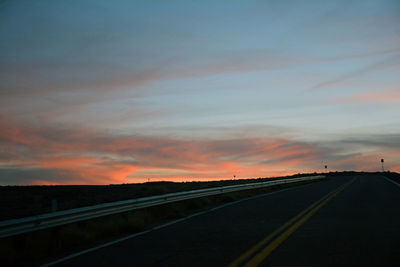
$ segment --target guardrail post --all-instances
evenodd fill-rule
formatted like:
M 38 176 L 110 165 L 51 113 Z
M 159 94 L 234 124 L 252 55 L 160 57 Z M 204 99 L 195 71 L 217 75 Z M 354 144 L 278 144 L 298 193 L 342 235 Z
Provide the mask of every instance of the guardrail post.
M 56 212 L 57 210 L 57 200 L 55 199 L 54 198 L 51 202 L 51 212 Z

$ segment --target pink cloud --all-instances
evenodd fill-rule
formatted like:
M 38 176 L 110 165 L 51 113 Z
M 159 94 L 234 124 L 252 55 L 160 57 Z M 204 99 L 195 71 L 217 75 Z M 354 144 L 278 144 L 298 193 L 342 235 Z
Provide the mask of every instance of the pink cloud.
M 233 174 L 242 177 L 270 175 L 278 171 L 280 164 L 301 164 L 301 158 L 307 158 L 306 153 L 317 154 L 318 150 L 306 144 L 294 143 L 289 140 L 269 138 L 222 140 L 183 140 L 165 137 L 131 136 L 109 136 L 86 129 L 41 128 L 31 125 L 17 123 L 3 114 L 3 119 L 1 125 L 0 144 L 8 151 L 13 151 L 15 156 L 9 158 L 7 164 L 24 168 L 39 168 L 65 170 L 77 174 L 73 181 L 81 179 L 81 183 L 118 183 L 127 182 L 126 177 L 135 177 L 135 173 L 139 170 L 164 170 L 156 172 L 157 178 L 167 177 L 177 179 L 183 175 L 208 178 L 231 178 Z M 266 159 L 272 159 L 276 162 L 270 164 L 262 162 Z M 15 152 L 22 148 L 25 154 Z M 165 170 L 177 170 L 175 174 Z M 274 170 L 273 165 L 278 166 L 278 169 Z
M 41 169 L 51 171 L 45 179 L 34 179 L 29 183 L 52 183 L 52 172 L 59 178 L 53 183 L 66 184 L 100 184 L 138 182 L 142 182 L 149 178 L 153 179 L 184 180 L 215 179 L 232 178 L 234 174 L 239 178 L 275 176 L 321 169 L 322 161 L 330 161 L 330 169 L 340 170 L 345 168 L 372 170 L 377 157 L 376 153 L 365 154 L 351 157 L 339 157 L 329 149 L 324 149 L 317 143 L 311 143 L 296 141 L 285 138 L 243 138 L 223 140 L 198 139 L 192 140 L 158 136 L 121 136 L 102 133 L 87 129 L 75 129 L 47 127 L 41 127 L 24 123 L 19 123 L 4 114 L 0 114 L 0 147 L 4 152 L 0 158 L 0 164 L 22 169 Z M 373 142 L 364 141 L 365 145 L 380 145 L 374 139 Z M 399 168 L 394 162 L 392 168 Z M 400 158 L 396 153 L 392 158 Z M 385 148 L 386 156 L 389 148 Z M 388 147 L 388 143 L 381 144 Z
M 397 89 L 399 90 L 395 90 L 386 92 L 373 92 L 358 94 L 353 96 L 349 98 L 348 99 L 349 102 L 358 103 L 356 102 L 371 103 L 381 103 L 379 102 L 386 103 L 400 103 L 400 89 Z
M 399 104 L 400 102 L 400 89 L 396 89 L 396 90 L 376 92 L 364 92 L 345 97 L 339 98 L 328 102 L 335 103 L 347 104 L 360 103 L 365 103 L 388 104 Z

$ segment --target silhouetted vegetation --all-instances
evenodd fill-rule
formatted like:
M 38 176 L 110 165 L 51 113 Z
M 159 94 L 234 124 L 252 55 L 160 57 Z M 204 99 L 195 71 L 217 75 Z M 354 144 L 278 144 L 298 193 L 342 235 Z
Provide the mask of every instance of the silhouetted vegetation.
M 232 180 L 211 181 L 201 182 L 151 182 L 138 184 L 100 185 L 83 185 L 61 186 L 0 186 L 0 197 L 2 205 L 0 207 L 0 221 L 5 220 L 31 216 L 51 212 L 51 204 L 52 200 L 57 200 L 57 210 L 63 210 L 93 205 L 110 202 L 163 194 L 177 192 L 214 187 L 256 182 L 279 179 L 292 178 L 308 175 L 306 174 L 297 174 L 292 176 L 275 178 L 263 178 Z
M 81 250 L 116 239 L 120 237 L 150 229 L 155 226 L 175 219 L 182 218 L 194 213 L 212 208 L 222 204 L 264 193 L 271 192 L 280 189 L 292 186 L 309 183 L 311 182 L 300 182 L 295 184 L 281 185 L 259 189 L 254 189 L 188 200 L 117 214 L 48 229 L 0 239 L 0 261 L 6 265 L 21 265 L 25 266 L 42 264 Z

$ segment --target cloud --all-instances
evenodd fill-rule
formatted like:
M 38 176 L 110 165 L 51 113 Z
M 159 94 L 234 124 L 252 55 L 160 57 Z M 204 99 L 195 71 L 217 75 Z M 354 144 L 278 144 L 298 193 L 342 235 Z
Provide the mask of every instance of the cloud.
M 343 96 L 335 97 L 331 97 L 328 99 L 323 99 L 318 101 L 318 103 L 326 105 L 326 104 L 331 105 L 345 105 L 362 104 L 366 104 L 370 105 L 371 104 L 383 106 L 388 107 L 392 106 L 395 107 L 400 103 L 400 89 L 396 89 L 392 90 L 371 91 L 367 91 L 356 93 L 351 93 Z
M 281 172 L 278 167 L 274 169 L 273 165 L 262 161 L 266 159 L 274 159 L 275 163 L 298 165 L 302 164 L 301 158 L 309 158 L 317 157 L 319 150 L 308 143 L 295 142 L 282 138 L 242 138 L 213 140 L 203 139 L 178 139 L 160 136 L 148 136 L 120 135 L 97 132 L 86 129 L 70 129 L 58 127 L 40 127 L 33 125 L 18 123 L 11 118 L 3 114 L 0 126 L 0 149 L 5 152 L 0 153 L 0 161 L 3 168 L 10 168 L 19 169 L 23 174 L 21 179 L 25 181 L 29 171 L 48 173 L 47 178 L 42 180 L 52 180 L 49 176 L 56 170 L 63 172 L 63 176 L 55 175 L 55 182 L 60 183 L 60 177 L 64 177 L 67 184 L 74 183 L 120 183 L 132 181 L 128 177 L 144 178 L 136 175 L 145 171 L 158 170 L 158 178 L 169 177 L 176 177 L 184 173 L 191 177 L 197 177 L 212 178 L 217 176 L 221 178 L 231 177 L 235 173 L 245 177 L 252 175 L 260 176 L 262 171 L 265 175 Z M 34 174 L 29 183 L 35 183 L 38 175 Z M 19 183 L 19 177 L 15 177 L 15 183 Z M 9 172 L 5 181 L 9 181 Z M 67 180 L 67 173 L 72 176 Z M 312 154 L 306 157 L 305 153 Z
M 365 147 L 374 148 L 378 148 L 380 149 L 385 148 L 385 150 L 396 150 L 400 148 L 400 134 L 379 134 L 381 135 L 365 136 L 360 135 L 362 136 L 356 138 L 354 137 L 341 140 L 340 142 L 345 145 L 347 144 L 352 145 L 357 145 Z
M 321 170 L 323 165 L 328 164 L 330 169 L 343 170 L 343 169 L 370 170 L 375 169 L 373 163 L 385 155 L 393 154 L 391 168 L 398 168 L 400 157 L 396 152 L 400 146 L 400 134 L 353 137 L 346 137 L 323 142 L 309 142 L 292 139 L 288 137 L 244 137 L 211 139 L 207 138 L 177 138 L 162 136 L 121 135 L 110 132 L 104 132 L 81 128 L 67 128 L 55 125 L 41 126 L 19 122 L 3 113 L 0 122 L 0 184 L 18 184 L 25 183 L 32 184 L 45 183 L 68 184 L 99 184 L 141 182 L 151 179 L 167 179 L 178 180 L 231 178 L 234 174 L 238 177 L 262 177 L 310 171 Z
M 381 164 L 380 159 L 383 158 L 385 159 L 385 170 L 388 170 L 396 172 L 400 172 L 400 164 L 398 163 L 400 158 L 400 153 L 397 151 L 391 151 L 379 150 L 377 151 L 353 154 L 341 159 L 328 163 L 329 170 L 333 170 L 364 171 L 370 171 L 372 172 L 381 171 Z
M 334 102 L 345 103 L 369 103 L 386 104 L 384 105 L 391 104 L 399 104 L 400 102 L 400 89 L 396 89 L 396 90 L 387 91 L 375 92 L 364 92 L 345 97 L 335 100 L 334 101 Z
M 332 86 L 339 84 L 343 82 L 351 79 L 355 77 L 361 76 L 372 72 L 379 71 L 396 66 L 400 64 L 400 57 L 398 54 L 397 56 L 393 56 L 387 57 L 387 58 L 376 63 L 370 65 L 348 73 L 330 80 L 324 81 L 316 84 L 308 90 L 313 91 Z
M 82 179 L 77 173 L 61 169 L 32 168 L 17 166 L 9 166 L 5 167 L 0 167 L 0 185 L 54 185 L 77 184 L 82 183 Z

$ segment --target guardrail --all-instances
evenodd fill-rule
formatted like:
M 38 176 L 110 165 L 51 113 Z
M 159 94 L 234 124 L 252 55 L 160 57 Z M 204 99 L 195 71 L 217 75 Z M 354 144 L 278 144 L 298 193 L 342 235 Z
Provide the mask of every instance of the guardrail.
M 149 207 L 190 199 L 244 190 L 260 188 L 284 184 L 313 180 L 318 180 L 326 177 L 318 174 L 318 176 L 313 176 L 276 180 L 263 182 L 226 186 L 180 192 L 121 201 L 113 202 L 73 209 L 44 214 L 30 217 L 4 221 L 0 222 L 0 238 L 6 237 L 62 225 L 109 215 L 120 213 L 137 209 Z

